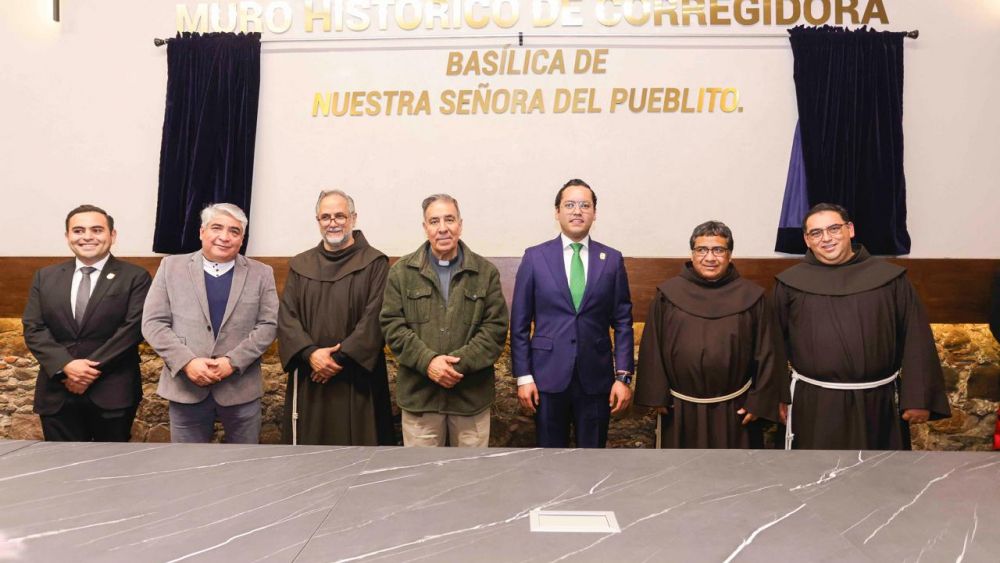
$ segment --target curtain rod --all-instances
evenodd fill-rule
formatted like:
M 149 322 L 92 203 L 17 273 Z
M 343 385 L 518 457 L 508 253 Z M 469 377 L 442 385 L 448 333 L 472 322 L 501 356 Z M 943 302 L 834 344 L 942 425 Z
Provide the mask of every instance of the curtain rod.
M 638 34 L 530 34 L 529 38 L 563 39 L 570 40 L 584 38 L 588 39 L 611 38 L 646 39 L 758 39 L 787 38 L 788 34 L 779 33 L 767 34 L 712 34 L 679 33 L 662 35 Z M 328 38 L 324 37 L 312 38 L 264 39 L 260 43 L 310 43 L 315 42 L 382 41 L 448 40 L 493 39 L 516 39 L 518 46 L 524 46 L 525 35 L 523 31 L 516 34 L 486 34 L 434 36 L 392 37 L 348 37 Z M 168 44 L 172 39 L 154 38 L 153 42 L 155 46 L 160 47 Z M 919 30 L 913 30 L 904 32 L 906 38 L 915 39 L 919 38 Z

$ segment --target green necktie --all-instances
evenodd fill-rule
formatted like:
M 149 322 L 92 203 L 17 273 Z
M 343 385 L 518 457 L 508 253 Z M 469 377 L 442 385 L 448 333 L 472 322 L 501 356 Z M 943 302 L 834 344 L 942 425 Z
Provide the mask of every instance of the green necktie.
M 570 270 L 570 291 L 574 307 L 578 312 L 583 298 L 586 283 L 583 263 L 580 253 L 582 247 L 582 243 L 571 243 L 571 247 L 573 251 Z

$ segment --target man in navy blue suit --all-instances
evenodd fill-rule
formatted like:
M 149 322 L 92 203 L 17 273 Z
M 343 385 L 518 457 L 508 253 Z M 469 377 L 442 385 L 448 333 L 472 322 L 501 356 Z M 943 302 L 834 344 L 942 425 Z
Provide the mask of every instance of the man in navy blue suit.
M 538 443 L 544 447 L 568 447 L 571 422 L 577 447 L 605 447 L 610 415 L 625 411 L 632 399 L 631 382 L 634 366 L 631 303 L 627 275 L 621 253 L 589 238 L 589 233 L 596 217 L 596 194 L 585 181 L 574 179 L 567 182 L 555 197 L 555 216 L 563 232 L 555 239 L 527 249 L 517 272 L 511 312 L 511 350 L 518 397 L 523 407 L 535 414 Z M 609 328 L 614 330 L 614 347 L 609 336 Z

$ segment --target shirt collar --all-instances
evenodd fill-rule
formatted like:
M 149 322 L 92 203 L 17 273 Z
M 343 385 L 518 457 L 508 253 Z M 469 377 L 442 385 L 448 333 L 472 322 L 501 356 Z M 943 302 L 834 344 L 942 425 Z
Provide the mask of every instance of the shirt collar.
M 214 277 L 219 277 L 229 272 L 235 266 L 235 259 L 224 263 L 215 262 L 203 257 L 203 270 L 210 275 Z
M 563 250 L 568 249 L 573 242 L 572 240 L 563 233 L 560 234 Z M 587 234 L 580 242 L 583 246 L 583 248 L 589 249 L 590 238 Z
M 107 263 L 110 257 L 110 253 L 102 259 L 95 263 L 89 266 L 95 268 L 95 273 L 100 273 L 103 269 Z M 83 267 L 88 266 L 81 262 L 79 258 L 75 258 L 75 271 L 79 271 Z

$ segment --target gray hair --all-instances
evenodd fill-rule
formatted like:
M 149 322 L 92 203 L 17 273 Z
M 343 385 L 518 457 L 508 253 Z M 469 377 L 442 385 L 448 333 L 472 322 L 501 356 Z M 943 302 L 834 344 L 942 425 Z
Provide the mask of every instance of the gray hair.
M 422 211 L 426 213 L 427 208 L 433 203 L 440 201 L 453 204 L 455 206 L 459 219 L 461 215 L 458 201 L 452 196 L 448 194 L 440 193 L 438 194 L 433 194 L 424 199 L 422 203 Z
M 322 190 L 316 202 L 316 212 L 318 215 L 321 202 L 326 198 L 332 196 L 339 196 L 345 199 L 348 204 L 349 213 L 353 215 L 356 212 L 355 203 L 352 197 L 345 192 L 339 189 L 334 189 L 330 190 Z
M 693 231 L 689 243 L 692 250 L 695 248 L 695 241 L 697 237 L 713 236 L 717 236 L 727 239 L 727 249 L 732 251 L 734 247 L 734 241 L 732 233 L 729 227 L 720 221 L 711 220 L 698 225 Z
M 247 217 L 241 208 L 236 205 L 229 203 L 214 203 L 208 205 L 202 210 L 200 215 L 202 228 L 206 227 L 212 219 L 221 214 L 227 215 L 240 222 L 242 227 L 242 232 L 246 232 L 248 221 Z

